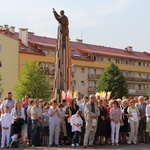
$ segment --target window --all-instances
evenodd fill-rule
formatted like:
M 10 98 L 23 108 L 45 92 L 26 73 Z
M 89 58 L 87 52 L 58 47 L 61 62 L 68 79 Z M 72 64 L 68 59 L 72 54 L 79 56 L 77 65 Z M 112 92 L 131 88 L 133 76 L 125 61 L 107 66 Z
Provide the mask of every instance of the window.
M 84 68 L 81 68 L 81 73 L 84 73 Z
M 138 89 L 141 90 L 141 85 L 138 85 Z
M 143 89 L 146 90 L 147 90 L 148 86 L 146 85 L 142 85 L 144 86 Z
M 127 76 L 127 72 L 126 71 L 122 71 L 122 72 L 125 78 Z
M 96 59 L 100 62 L 104 61 L 103 60 L 103 57 L 100 57 L 100 56 Z
M 2 61 L 0 61 L 0 67 L 2 67 Z
M 48 56 L 49 55 L 49 51 L 47 50 L 42 50 L 45 55 Z
M 100 75 L 102 75 L 103 71 L 103 69 L 100 69 Z
M 24 66 L 27 62 L 26 61 L 22 61 L 22 67 L 24 67 Z
M 96 74 L 96 69 L 92 68 L 89 68 L 89 74 Z
M 76 72 L 76 67 L 74 66 L 72 66 L 72 71 L 73 73 Z
M 141 62 L 138 62 L 138 65 L 141 66 Z
M 42 65 L 42 69 L 45 70 L 49 70 L 49 64 L 47 63 L 43 63 Z
M 52 65 L 52 71 L 55 71 L 55 65 Z
M 81 81 L 81 86 L 85 87 L 84 86 L 84 81 Z
M 130 88 L 131 86 L 131 89 L 135 89 L 135 84 L 131 84 Z
M 129 89 L 135 89 L 135 84 L 129 84 Z
M 141 74 L 140 72 L 138 77 L 141 78 Z
M 135 61 L 134 60 L 130 60 L 130 65 L 135 65 Z
M 2 45 L 0 45 L 0 53 L 2 50 Z
M 96 56 L 91 56 L 91 57 L 95 62 L 96 60 Z
M 147 63 L 146 67 L 149 67 L 149 64 Z
M 121 62 L 121 64 L 128 64 L 128 60 L 122 59 Z
M 72 80 L 72 85 L 75 86 L 76 86 L 76 80 Z
M 54 51 L 52 51 L 52 56 L 55 56 L 56 54 L 56 52 Z
M 88 86 L 91 87 L 96 87 L 96 82 L 92 81 L 89 81 L 88 85 L 89 84 Z
M 112 59 L 108 58 L 108 62 L 111 62 L 111 60 Z
M 119 64 L 120 62 L 120 60 L 119 59 L 115 59 L 115 63 Z
M 135 73 L 133 72 L 131 72 L 130 75 L 130 77 L 135 77 Z

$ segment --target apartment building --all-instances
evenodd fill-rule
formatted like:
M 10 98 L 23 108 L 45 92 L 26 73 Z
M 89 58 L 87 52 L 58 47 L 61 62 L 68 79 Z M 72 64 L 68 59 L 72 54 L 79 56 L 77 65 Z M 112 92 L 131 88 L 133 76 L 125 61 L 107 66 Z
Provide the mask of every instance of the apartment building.
M 128 46 L 124 49 L 120 49 L 102 46 L 89 44 L 83 42 L 82 40 L 76 39 L 76 41 L 71 41 L 72 67 L 72 82 L 74 89 L 80 91 L 84 96 L 90 94 L 95 93 L 96 86 L 96 82 L 100 77 L 105 68 L 109 65 L 110 62 L 114 62 L 120 69 L 127 80 L 128 86 L 128 90 L 130 95 L 146 95 L 147 91 L 147 87 L 150 83 L 150 53 L 146 52 L 140 52 L 136 51 L 130 46 Z M 15 85 L 20 71 L 24 63 L 30 60 L 38 61 L 43 64 L 42 69 L 49 74 L 51 84 L 54 80 L 55 64 L 55 55 L 56 39 L 48 37 L 35 35 L 33 32 L 29 32 L 27 28 L 20 28 L 19 32 L 15 32 L 15 27 L 6 25 L 4 26 L 0 26 L 0 73 L 2 76 L 1 82 L 3 82 L 3 87 L 4 91 L 2 97 L 6 96 L 6 93 L 10 91 L 14 92 L 13 89 Z

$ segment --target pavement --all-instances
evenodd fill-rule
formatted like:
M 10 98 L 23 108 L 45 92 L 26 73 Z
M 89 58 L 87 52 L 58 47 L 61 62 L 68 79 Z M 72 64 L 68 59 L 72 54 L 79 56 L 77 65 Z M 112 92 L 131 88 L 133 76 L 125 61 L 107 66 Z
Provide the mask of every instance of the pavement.
M 107 150 L 111 149 L 112 150 L 150 150 L 150 144 L 141 143 L 136 145 L 133 144 L 129 145 L 125 144 L 121 144 L 118 146 L 107 145 L 101 146 L 97 146 L 93 148 L 89 147 L 88 146 L 87 150 L 97 150 L 95 149 Z M 52 150 L 74 150 L 78 149 L 79 150 L 83 150 L 82 146 L 76 147 L 67 146 L 55 147 L 30 147 L 26 145 L 22 144 L 21 144 L 19 148 L 10 148 L 13 150 L 18 150 L 16 149 L 21 150 L 19 149 L 24 150 L 35 150 L 33 149 L 42 150 L 47 150 L 51 149 Z

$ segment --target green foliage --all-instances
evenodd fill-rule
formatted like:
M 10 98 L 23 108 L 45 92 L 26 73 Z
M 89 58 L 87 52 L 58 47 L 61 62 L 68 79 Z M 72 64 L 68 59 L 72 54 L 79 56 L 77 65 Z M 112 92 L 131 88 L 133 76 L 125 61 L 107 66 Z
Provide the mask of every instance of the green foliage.
M 148 87 L 147 94 L 150 99 L 150 84 Z
M 96 85 L 96 91 L 98 92 L 102 91 L 106 91 L 106 92 L 110 91 L 112 92 L 111 94 L 111 98 L 122 98 L 122 96 L 127 96 L 128 94 L 127 83 L 125 78 L 122 73 L 119 69 L 114 63 L 110 63 L 110 66 L 105 69 L 100 78 L 97 82 Z
M 48 75 L 46 75 L 44 71 L 41 69 L 41 65 L 39 65 L 39 63 L 35 61 L 31 61 L 26 63 L 25 63 L 22 70 L 20 71 L 20 75 L 18 79 L 18 81 L 16 85 L 14 90 L 16 91 L 15 96 L 17 99 L 21 99 L 27 94 L 31 96 L 31 98 L 41 98 L 45 100 L 48 100 L 51 94 L 50 92 L 51 86 L 49 80 Z

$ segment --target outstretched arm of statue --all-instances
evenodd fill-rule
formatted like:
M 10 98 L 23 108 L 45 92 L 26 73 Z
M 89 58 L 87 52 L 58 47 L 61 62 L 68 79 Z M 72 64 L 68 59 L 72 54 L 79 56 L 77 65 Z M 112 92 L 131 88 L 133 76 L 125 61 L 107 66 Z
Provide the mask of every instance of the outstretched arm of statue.
M 53 12 L 56 19 L 56 20 L 60 22 L 60 16 L 53 7 Z

